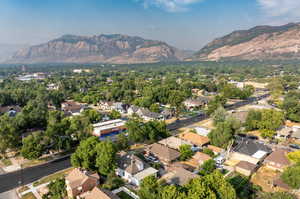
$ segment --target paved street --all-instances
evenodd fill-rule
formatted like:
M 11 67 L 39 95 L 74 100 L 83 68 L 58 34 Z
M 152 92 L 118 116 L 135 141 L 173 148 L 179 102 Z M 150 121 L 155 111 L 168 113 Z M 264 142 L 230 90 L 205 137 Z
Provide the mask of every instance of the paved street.
M 19 186 L 20 182 L 25 185 L 33 182 L 45 176 L 52 174 L 56 172 L 70 167 L 71 165 L 69 156 L 61 159 L 57 160 L 41 165 L 17 171 L 1 175 L 0 176 L 0 193 L 13 189 Z
M 33 182 L 45 176 L 52 174 L 56 172 L 71 167 L 69 156 L 61 159 L 57 160 L 41 165 L 29 168 L 23 169 L 22 171 L 18 171 L 0 175 L 0 193 L 13 189 L 19 186 L 20 182 L 25 185 Z M 174 123 L 168 125 L 168 130 L 175 130 L 182 127 L 190 125 L 208 118 L 206 115 L 200 115 L 183 120 L 178 121 Z M 262 96 L 250 98 L 249 100 L 237 103 L 226 107 L 228 109 L 235 109 L 267 97 L 270 95 L 268 94 Z

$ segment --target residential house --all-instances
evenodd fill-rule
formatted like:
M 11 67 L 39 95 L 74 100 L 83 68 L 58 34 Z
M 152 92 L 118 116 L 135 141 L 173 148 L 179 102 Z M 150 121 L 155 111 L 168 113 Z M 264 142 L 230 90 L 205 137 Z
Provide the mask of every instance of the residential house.
M 184 101 L 183 103 L 186 108 L 190 110 L 197 108 L 199 108 L 203 107 L 207 105 L 209 101 L 209 98 L 201 96 L 199 97 L 198 97 L 194 99 L 191 98 Z
M 285 126 L 280 127 L 279 129 L 277 129 L 275 137 L 278 139 L 289 139 L 287 138 L 291 137 L 292 132 L 293 132 L 291 127 Z
M 173 149 L 179 150 L 180 146 L 183 145 L 191 145 L 190 143 L 177 137 L 173 136 L 169 137 L 158 142 L 158 143 Z
M 256 169 L 258 165 L 245 161 L 240 161 L 239 163 L 235 165 L 235 171 L 245 176 L 247 176 L 247 177 L 252 175 Z
M 157 120 L 163 120 L 164 118 L 164 116 L 163 115 L 158 113 L 152 112 L 148 109 L 135 106 L 130 106 L 132 107 L 129 107 L 127 112 L 130 116 L 134 114 L 135 114 L 140 117 L 144 120 L 146 121 Z
M 156 143 L 153 144 L 148 146 L 145 150 L 147 155 L 153 155 L 157 157 L 162 163 L 167 164 L 171 163 L 171 162 L 176 160 L 180 157 L 180 153 L 177 150 L 173 149 L 170 148 L 164 145 Z
M 71 100 L 64 102 L 61 104 L 61 110 L 65 112 L 65 114 L 70 115 L 80 115 L 80 113 L 84 111 L 86 108 L 86 106 Z
M 269 168 L 275 170 L 282 171 L 291 164 L 288 158 L 287 157 L 288 150 L 281 149 L 277 149 L 271 153 L 264 161 L 264 164 Z
M 136 186 L 139 186 L 143 179 L 151 175 L 157 176 L 157 174 L 158 170 L 154 169 L 155 168 L 150 167 L 146 164 L 139 158 L 135 155 L 123 152 L 122 152 L 118 154 L 118 158 L 117 163 L 118 167 L 116 170 L 116 174 L 124 179 L 128 182 Z
M 293 125 L 292 131 L 291 138 L 299 140 L 300 138 L 300 126 L 295 125 L 294 127 Z
M 2 106 L 4 107 L 0 107 L 0 115 L 7 113 L 10 117 L 12 117 L 16 116 L 17 113 L 21 112 L 21 107 L 19 106 Z
M 112 105 L 113 107 L 114 102 L 108 101 L 100 101 L 99 104 L 98 103 L 100 109 L 104 111 L 111 111 L 112 109 Z
M 127 108 L 128 110 L 129 106 L 128 104 L 125 104 L 121 102 L 115 102 L 114 104 L 113 102 L 112 109 L 113 110 L 115 110 L 123 114 L 126 114 L 127 112 Z
M 245 161 L 249 162 L 253 164 L 257 164 L 258 162 L 262 162 L 267 155 L 272 152 L 271 148 L 263 144 L 253 140 L 247 139 L 236 139 L 237 143 L 234 147 L 230 156 L 231 161 L 232 160 L 241 161 Z
M 122 133 L 126 130 L 125 121 L 120 119 L 115 119 L 117 120 L 111 120 L 94 124 L 93 125 L 93 135 L 97 136 L 101 138 L 104 138 L 117 135 L 118 134 Z
M 47 90 L 58 90 L 59 88 L 59 86 L 58 85 L 54 83 L 51 83 L 47 85 Z
M 186 164 L 191 166 L 195 168 L 197 168 L 202 165 L 205 161 L 212 159 L 210 156 L 204 153 L 200 152 L 196 152 L 193 156 L 192 158 L 185 162 Z
M 207 137 L 211 130 L 204 127 L 198 126 L 193 128 L 195 129 L 195 130 L 197 134 L 203 136 Z
M 97 173 L 90 173 L 86 171 L 83 171 L 77 168 L 75 168 L 66 176 L 65 180 L 67 188 L 67 193 L 69 198 L 74 198 L 82 194 L 92 190 L 95 187 L 99 184 L 99 177 Z
M 121 199 L 118 196 L 107 190 L 101 189 L 97 187 L 96 187 L 83 198 L 85 199 Z
M 214 152 L 215 155 L 217 155 L 223 152 L 224 152 L 224 148 L 223 150 L 222 148 L 211 145 L 208 145 L 207 148 Z
M 169 169 L 169 172 L 162 176 L 161 179 L 165 180 L 167 184 L 177 185 L 182 186 L 188 184 L 190 180 L 194 178 L 199 177 L 198 175 L 191 172 L 183 168 L 179 167 L 174 167 Z
M 179 138 L 180 138 L 190 143 L 191 144 L 196 145 L 194 146 L 202 147 L 208 144 L 209 143 L 209 139 L 207 137 L 199 135 L 195 133 L 189 132 L 185 132 L 187 133 L 183 133 L 179 134 Z

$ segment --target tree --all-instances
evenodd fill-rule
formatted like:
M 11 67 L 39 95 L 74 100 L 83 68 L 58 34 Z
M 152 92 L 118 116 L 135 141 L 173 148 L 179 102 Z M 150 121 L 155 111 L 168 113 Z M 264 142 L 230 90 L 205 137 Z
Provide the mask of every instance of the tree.
M 167 185 L 169 186 L 165 186 L 160 193 L 160 198 L 165 199 L 183 199 L 187 197 L 184 191 L 180 189 L 183 189 L 179 187 L 174 185 Z
M 294 195 L 290 193 L 286 192 L 270 192 L 268 193 L 264 193 L 260 194 L 259 198 L 262 199 L 296 199 L 298 198 Z
M 23 139 L 23 143 L 21 151 L 21 153 L 23 157 L 31 160 L 39 158 L 43 153 L 45 148 L 45 144 L 47 144 L 48 143 L 43 143 L 43 139 L 42 132 L 36 132 Z
M 214 124 L 215 125 L 219 124 L 217 123 L 225 122 L 226 118 L 228 115 L 228 114 L 224 108 L 225 107 L 220 106 L 213 112 L 212 117 Z
M 138 192 L 138 197 L 139 195 L 140 199 L 160 199 L 159 194 L 161 190 L 161 187 L 155 176 L 149 176 L 145 178 L 144 178 L 140 186 L 140 188 Z M 162 197 L 161 199 L 163 199 Z
M 159 104 L 155 103 L 151 105 L 149 109 L 150 109 L 150 111 L 154 112 L 159 113 L 160 109 L 160 108 Z
M 212 173 L 216 168 L 216 162 L 212 159 L 206 161 L 200 166 L 199 173 L 200 175 L 204 176 Z
M 77 148 L 75 152 L 75 153 L 72 154 L 71 159 L 72 166 L 77 167 L 83 168 L 89 170 L 96 171 L 97 169 L 96 165 L 97 153 L 96 147 L 99 142 L 99 140 L 97 137 L 93 136 L 85 140 L 81 141 L 80 145 Z
M 207 109 L 207 111 L 206 111 L 208 115 L 210 115 L 221 106 L 224 107 L 225 103 L 226 105 L 227 99 L 223 96 L 218 95 L 216 96 L 215 96 L 213 100 L 209 101 Z
M 37 128 L 41 127 L 41 128 L 45 127 L 47 123 L 48 109 L 46 102 L 44 99 L 33 99 L 35 100 L 30 100 L 27 104 L 23 109 L 22 112 L 24 115 L 26 122 L 27 126 L 25 127 L 30 128 Z
M 116 148 L 117 146 L 118 151 L 125 150 L 129 148 L 129 141 L 127 137 L 124 133 L 120 133 L 122 134 L 117 135 L 116 144 Z
M 107 178 L 105 182 L 102 186 L 102 188 L 109 190 L 113 190 L 123 186 L 124 185 L 124 181 L 113 172 L 111 173 L 107 176 Z
M 295 189 L 299 189 L 300 187 L 300 164 L 296 164 L 296 165 L 289 167 L 286 169 L 284 171 L 281 176 L 282 180 L 291 187 Z
M 208 136 L 211 144 L 219 147 L 226 148 L 230 142 L 233 138 L 234 135 L 239 131 L 240 127 L 240 123 L 235 119 L 231 117 L 228 117 L 225 122 L 220 122 L 222 123 L 217 124 L 216 128 L 211 131 Z
M 97 144 L 96 149 L 95 148 L 97 154 L 96 161 L 96 166 L 100 174 L 107 175 L 112 172 L 113 172 L 116 166 L 116 148 L 112 142 L 107 140 L 103 141 L 101 141 L 101 142 Z
M 200 198 L 207 199 L 236 199 L 236 193 L 234 189 L 229 182 L 224 179 L 223 175 L 217 170 L 214 171 L 214 172 L 210 174 L 205 176 L 192 179 L 185 187 L 187 190 L 187 198 L 196 199 Z
M 296 163 L 300 163 L 300 150 L 296 150 L 298 151 L 289 152 L 287 155 L 288 159 L 292 162 Z
M 261 120 L 258 125 L 260 130 L 261 129 L 275 130 L 281 126 L 284 120 L 284 113 L 280 111 L 277 111 L 272 109 L 268 109 L 266 110 L 262 110 L 261 115 Z
M 112 110 L 110 114 L 109 113 L 109 118 L 114 119 L 120 119 L 122 117 L 120 112 L 116 111 L 117 110 Z
M 214 157 L 215 155 L 213 151 L 212 150 L 208 148 L 204 148 L 202 152 L 210 156 L 210 157 Z
M 182 91 L 174 90 L 172 92 L 171 90 L 168 101 L 174 108 L 175 106 L 175 114 L 176 118 L 178 118 L 181 111 L 182 111 L 183 107 L 182 103 L 185 99 L 185 97 Z
M 261 135 L 263 138 L 267 138 L 272 139 L 275 134 L 275 131 L 273 130 L 267 129 L 264 129 L 260 130 Z
M 259 122 L 261 121 L 262 115 L 261 111 L 252 110 L 251 109 L 248 113 L 246 120 L 244 125 L 245 125 L 246 130 L 249 131 L 259 129 Z
M 4 115 L 0 117 L 0 153 L 3 154 L 9 149 L 17 149 L 20 143 L 20 141 L 18 129 L 15 124 L 12 118 L 11 119 L 8 115 Z
M 180 156 L 180 160 L 183 161 L 188 159 L 192 157 L 194 153 L 191 148 L 191 146 L 187 144 L 184 144 L 179 147 Z
M 43 195 L 43 199 L 60 199 L 66 197 L 67 194 L 65 180 L 64 178 L 60 178 L 53 181 L 48 185 L 47 186 L 49 190 L 49 192 L 47 194 Z
M 88 110 L 84 110 L 82 114 L 89 119 L 89 122 L 94 124 L 95 123 L 100 122 L 102 120 L 102 116 L 101 113 L 100 113 L 97 111 L 93 109 L 86 109 Z
M 261 187 L 257 186 L 259 185 L 255 185 L 251 182 L 250 182 L 249 178 L 239 175 L 234 175 L 234 176 L 229 178 L 228 181 L 234 188 L 239 199 L 254 199 L 258 198 L 257 195 L 257 193 L 261 191 Z

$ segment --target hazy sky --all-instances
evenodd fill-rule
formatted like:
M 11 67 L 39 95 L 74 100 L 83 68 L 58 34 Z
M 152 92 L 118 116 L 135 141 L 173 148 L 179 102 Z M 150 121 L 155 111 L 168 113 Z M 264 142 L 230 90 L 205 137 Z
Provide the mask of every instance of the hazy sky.
M 35 44 L 48 41 L 65 34 L 88 35 L 97 35 L 102 34 L 117 33 L 140 36 L 150 39 L 155 39 L 165 41 L 176 47 L 184 49 L 199 49 L 205 44 L 215 38 L 239 29 L 246 29 L 258 25 L 268 24 L 275 25 L 279 25 L 290 22 L 296 22 L 300 21 L 300 0 L 0 0 L 0 43 L 19 44 Z

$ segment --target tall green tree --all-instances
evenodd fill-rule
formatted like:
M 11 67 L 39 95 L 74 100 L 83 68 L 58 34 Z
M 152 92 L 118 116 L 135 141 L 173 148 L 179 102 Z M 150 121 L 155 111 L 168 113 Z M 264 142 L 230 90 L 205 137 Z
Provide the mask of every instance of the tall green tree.
M 116 148 L 114 144 L 110 141 L 106 141 L 103 141 L 97 144 L 96 149 L 97 154 L 96 161 L 96 166 L 100 174 L 107 175 L 112 172 L 113 172 L 116 166 Z

